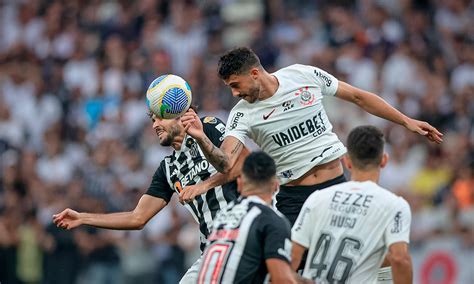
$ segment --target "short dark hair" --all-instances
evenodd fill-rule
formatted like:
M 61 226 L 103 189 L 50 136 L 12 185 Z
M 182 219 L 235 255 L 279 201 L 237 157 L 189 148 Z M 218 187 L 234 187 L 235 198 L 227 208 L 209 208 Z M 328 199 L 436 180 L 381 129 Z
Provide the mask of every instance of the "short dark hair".
M 379 165 L 383 157 L 384 145 L 384 135 L 379 129 L 373 126 L 358 126 L 351 131 L 347 139 L 347 143 L 348 153 L 354 167 L 362 170 L 380 166 Z
M 260 59 L 258 57 L 250 48 L 246 47 L 239 47 L 228 51 L 220 57 L 218 64 L 218 74 L 220 78 L 226 80 L 232 75 L 240 75 L 248 72 L 251 68 L 256 67 L 261 67 Z
M 244 176 L 252 182 L 258 184 L 270 181 L 270 180 L 276 176 L 276 166 L 274 161 L 267 153 L 260 151 L 252 152 L 245 160 L 242 168 L 242 172 Z

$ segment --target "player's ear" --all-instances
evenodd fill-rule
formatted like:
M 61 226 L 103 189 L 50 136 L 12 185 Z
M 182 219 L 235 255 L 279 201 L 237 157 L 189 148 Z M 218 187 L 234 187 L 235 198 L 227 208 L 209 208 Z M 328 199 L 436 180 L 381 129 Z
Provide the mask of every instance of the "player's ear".
M 258 68 L 254 67 L 250 69 L 250 75 L 251 75 L 253 79 L 257 79 L 260 71 Z
M 278 191 L 279 187 L 279 182 L 277 178 L 274 178 L 274 182 L 272 194 L 276 193 Z
M 348 154 L 344 155 L 342 159 L 343 159 L 343 162 L 347 169 L 351 170 L 352 168 L 352 163 Z
M 389 155 L 388 154 L 384 152 L 384 154 L 383 154 L 380 166 L 380 168 L 384 168 L 388 162 L 389 158 Z

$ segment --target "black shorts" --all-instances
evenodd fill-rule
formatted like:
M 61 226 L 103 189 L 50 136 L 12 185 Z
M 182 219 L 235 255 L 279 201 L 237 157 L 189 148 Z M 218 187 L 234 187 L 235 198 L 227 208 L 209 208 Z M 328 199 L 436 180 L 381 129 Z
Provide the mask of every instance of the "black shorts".
M 318 184 L 306 186 L 280 186 L 280 190 L 276 197 L 277 202 L 276 205 L 277 209 L 284 215 L 285 215 L 293 226 L 303 205 L 307 198 L 314 192 L 337 184 L 342 183 L 347 181 L 343 174 L 333 179 Z

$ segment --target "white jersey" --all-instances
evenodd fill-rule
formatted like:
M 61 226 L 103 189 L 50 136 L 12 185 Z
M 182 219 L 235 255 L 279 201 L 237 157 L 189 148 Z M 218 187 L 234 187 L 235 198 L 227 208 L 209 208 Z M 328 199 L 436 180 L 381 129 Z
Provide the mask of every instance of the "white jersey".
M 398 242 L 409 242 L 409 235 L 411 219 L 411 212 L 408 204 L 403 198 L 399 197 L 370 181 L 362 182 L 350 181 L 315 192 L 307 199 L 292 229 L 292 240 L 309 249 L 307 260 L 304 268 L 303 277 L 313 279 L 318 283 L 376 283 L 378 271 L 383 261 L 384 256 L 391 244 Z
M 296 64 L 279 70 L 272 74 L 278 79 L 279 87 L 273 96 L 264 100 L 258 100 L 251 104 L 244 100 L 239 101 L 232 110 L 229 116 L 226 131 L 226 136 L 234 136 L 244 144 L 247 137 L 251 139 L 275 160 L 277 167 L 277 175 L 281 185 L 296 179 L 303 175 L 316 165 L 326 163 L 341 157 L 346 151 L 345 146 L 341 143 L 336 134 L 332 132 L 332 127 L 322 103 L 323 95 L 333 96 L 336 92 L 338 87 L 338 82 L 335 77 L 318 68 L 305 65 Z

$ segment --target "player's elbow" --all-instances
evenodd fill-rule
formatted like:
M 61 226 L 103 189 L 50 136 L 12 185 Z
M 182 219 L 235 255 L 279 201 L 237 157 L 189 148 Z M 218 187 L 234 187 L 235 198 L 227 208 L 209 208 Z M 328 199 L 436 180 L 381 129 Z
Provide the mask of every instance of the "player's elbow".
M 411 267 L 411 258 L 409 254 L 407 253 L 391 253 L 387 255 L 387 259 L 392 267 L 409 268 Z
M 147 224 L 147 220 L 141 216 L 135 214 L 131 219 L 131 229 L 136 230 L 142 230 L 145 226 Z
M 223 174 L 228 175 L 230 175 L 232 170 L 233 169 L 229 166 L 228 162 L 227 165 L 225 165 L 222 167 L 220 172 Z

